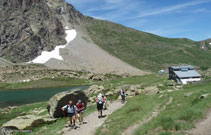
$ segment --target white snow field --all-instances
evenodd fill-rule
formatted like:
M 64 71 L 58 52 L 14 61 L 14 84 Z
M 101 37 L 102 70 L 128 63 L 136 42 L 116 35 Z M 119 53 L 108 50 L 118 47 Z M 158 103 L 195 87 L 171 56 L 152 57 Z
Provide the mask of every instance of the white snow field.
M 28 63 L 36 63 L 43 64 L 50 60 L 50 59 L 54 58 L 59 60 L 63 60 L 63 58 L 60 54 L 60 49 L 64 48 L 76 37 L 77 33 L 75 29 L 70 30 L 68 27 L 65 27 L 66 31 L 65 29 L 66 35 L 67 33 L 65 40 L 66 38 L 67 44 L 65 45 L 60 45 L 55 47 L 55 49 L 49 52 L 47 51 L 43 51 L 40 56 L 36 57 L 35 59 Z

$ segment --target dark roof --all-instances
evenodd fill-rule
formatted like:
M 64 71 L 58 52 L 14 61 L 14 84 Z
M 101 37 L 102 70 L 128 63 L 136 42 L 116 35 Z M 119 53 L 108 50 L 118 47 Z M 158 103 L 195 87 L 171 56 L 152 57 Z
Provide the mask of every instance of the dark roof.
M 197 71 L 193 70 L 189 70 L 187 71 L 174 71 L 174 72 L 179 78 L 190 77 L 201 77 L 201 76 Z
M 194 69 L 196 67 L 192 66 L 173 66 L 170 68 L 177 69 Z

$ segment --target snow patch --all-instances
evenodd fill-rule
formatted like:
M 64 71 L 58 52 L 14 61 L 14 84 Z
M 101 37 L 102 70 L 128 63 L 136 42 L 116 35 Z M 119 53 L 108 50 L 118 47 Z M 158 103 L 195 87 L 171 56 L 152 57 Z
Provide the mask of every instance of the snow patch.
M 61 56 L 59 50 L 60 52 L 60 49 L 64 48 L 75 38 L 77 34 L 76 30 L 72 29 L 71 31 L 68 27 L 65 27 L 66 31 L 65 29 L 66 35 L 67 33 L 65 40 L 66 38 L 67 44 L 65 45 L 60 45 L 55 47 L 54 50 L 50 51 L 51 52 L 45 51 L 43 51 L 40 56 L 37 57 L 33 60 L 27 63 L 36 63 L 43 64 L 45 63 L 52 58 L 54 58 L 59 60 L 63 60 L 63 57 Z
M 209 43 L 210 44 L 211 46 L 211 43 Z

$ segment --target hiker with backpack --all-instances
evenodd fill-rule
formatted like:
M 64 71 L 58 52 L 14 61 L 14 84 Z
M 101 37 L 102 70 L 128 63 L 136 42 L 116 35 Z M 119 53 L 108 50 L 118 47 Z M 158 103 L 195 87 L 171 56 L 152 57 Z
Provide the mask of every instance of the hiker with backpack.
M 60 109 L 64 112 L 64 118 L 67 113 L 67 117 L 69 117 L 70 123 L 70 127 L 74 128 L 75 130 L 77 128 L 75 124 L 75 122 L 77 114 L 77 108 L 74 104 L 73 106 L 73 102 L 70 100 L 68 105 L 66 105 Z
M 77 104 L 76 104 L 78 111 L 78 116 L 79 122 L 80 124 L 78 125 L 84 124 L 83 123 L 83 117 L 85 106 L 84 108 L 84 103 L 80 100 L 79 99 Z
M 102 97 L 102 93 L 101 95 L 100 93 L 96 99 L 97 106 L 98 114 L 98 118 L 102 118 L 103 117 L 102 114 L 103 106 L 104 102 Z
M 120 93 L 122 98 L 122 103 L 126 102 L 125 101 L 126 94 L 124 89 L 121 89 Z

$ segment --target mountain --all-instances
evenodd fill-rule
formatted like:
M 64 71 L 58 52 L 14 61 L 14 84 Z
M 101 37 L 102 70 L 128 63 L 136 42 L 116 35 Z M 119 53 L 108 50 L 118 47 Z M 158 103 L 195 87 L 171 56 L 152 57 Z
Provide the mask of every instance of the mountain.
M 201 49 L 207 50 L 211 50 L 211 37 L 210 39 L 204 40 L 200 42 L 201 44 Z
M 49 53 L 59 55 L 60 59 L 56 58 L 52 58 L 43 64 L 50 68 L 78 70 L 99 73 L 110 73 L 121 74 L 142 75 L 147 73 L 146 71 L 150 72 L 159 70 L 175 64 L 189 64 L 201 67 L 211 67 L 211 52 L 208 50 L 201 49 L 202 42 L 197 42 L 187 39 L 171 38 L 167 38 L 129 28 L 118 24 L 103 20 L 99 20 L 91 17 L 84 16 L 71 5 L 64 2 L 64 0 L 20 0 L 16 1 L 12 0 L 0 0 L 0 20 L 1 24 L 0 31 L 1 35 L 0 40 L 0 57 L 2 57 L 13 62 L 27 62 L 32 61 L 45 53 L 47 55 Z M 76 30 L 76 36 L 67 43 L 67 38 L 74 35 L 68 34 L 68 30 Z M 54 47 L 60 45 L 65 45 L 59 49 Z
M 64 1 L 52 0 L 44 1 L 46 0 L 0 0 L 0 21 L 1 25 L 0 30 L 0 56 L 12 61 L 13 62 L 25 62 L 30 60 L 34 58 L 40 54 L 42 50 L 51 50 L 57 45 L 66 43 L 65 38 L 65 33 L 62 20 L 60 18 L 63 14 L 63 6 L 65 6 L 66 12 L 70 18 L 75 17 L 80 14 L 76 11 L 72 11 L 73 7 L 70 5 L 65 3 Z
M 184 38 L 167 38 L 144 32 L 138 31 L 134 29 L 128 28 L 118 24 L 113 23 L 106 21 L 99 20 L 95 20 L 87 26 L 87 30 L 90 36 L 95 43 L 108 52 L 114 56 L 119 58 L 124 61 L 140 69 L 153 71 L 157 71 L 161 69 L 164 69 L 171 65 L 180 64 L 190 64 L 199 67 L 211 67 L 211 51 L 206 51 L 203 49 L 201 49 L 201 42 L 197 42 Z

